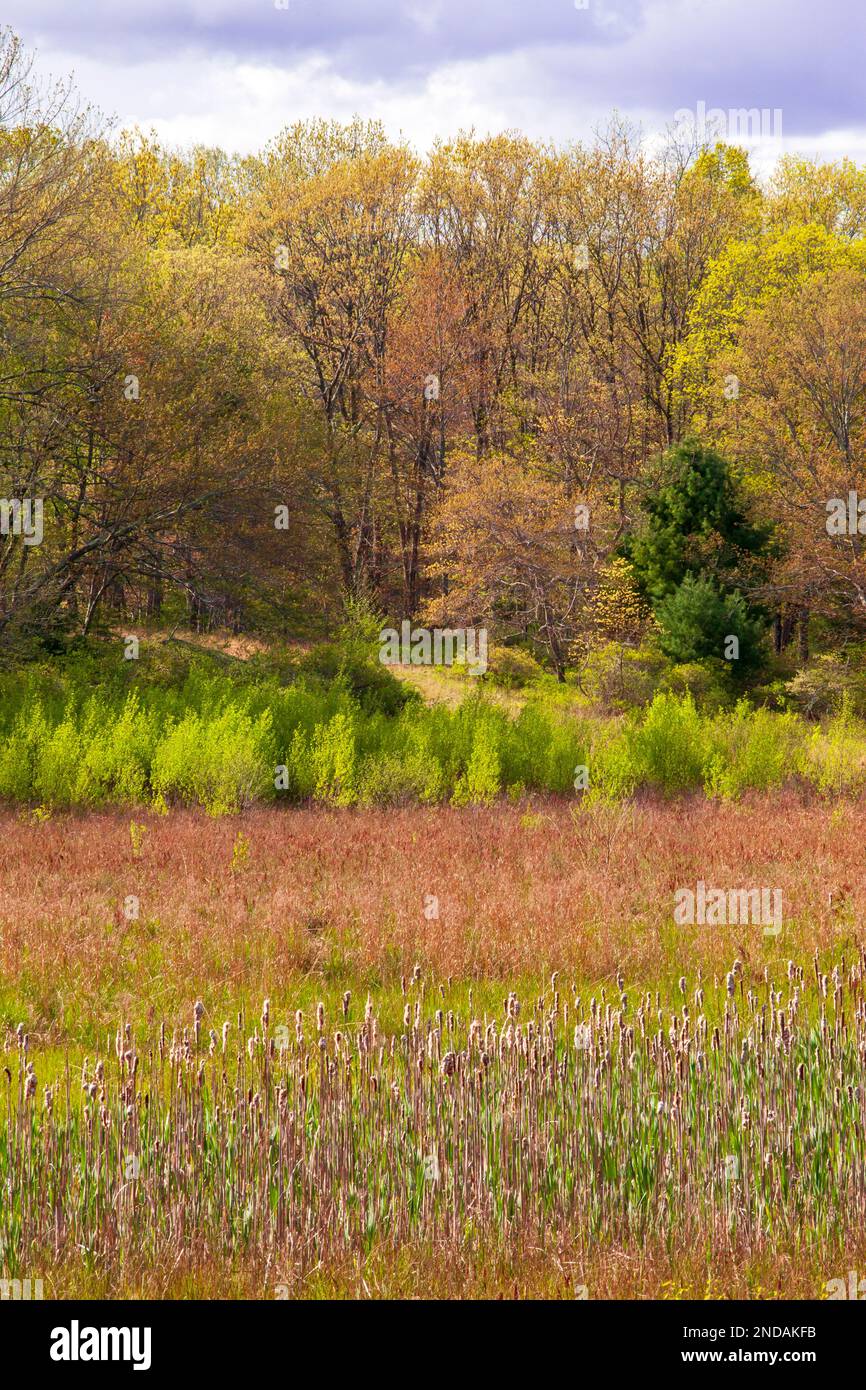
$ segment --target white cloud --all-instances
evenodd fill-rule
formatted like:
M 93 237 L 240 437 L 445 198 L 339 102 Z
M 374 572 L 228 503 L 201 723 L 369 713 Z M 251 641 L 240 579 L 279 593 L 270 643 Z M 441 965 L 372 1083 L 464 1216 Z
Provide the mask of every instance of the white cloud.
M 250 152 L 295 120 L 317 116 L 348 119 L 354 114 L 381 119 L 392 136 L 402 132 L 421 150 L 464 127 L 486 132 L 516 127 L 535 139 L 569 140 L 588 137 L 615 110 L 651 131 L 663 129 L 682 106 L 783 108 L 786 147 L 863 154 L 856 38 L 866 30 L 866 19 L 843 0 L 781 0 L 590 0 L 590 12 L 575 10 L 572 0 L 290 0 L 290 11 L 275 12 L 272 0 L 149 0 L 147 9 L 94 0 L 93 10 L 81 19 L 59 0 L 4 0 L 26 43 L 42 38 L 39 71 L 63 74 L 73 68 L 83 96 L 126 125 L 152 126 L 171 143 L 202 142 Z M 759 166 L 774 152 L 758 149 Z M 832 49 L 834 65 L 819 62 Z

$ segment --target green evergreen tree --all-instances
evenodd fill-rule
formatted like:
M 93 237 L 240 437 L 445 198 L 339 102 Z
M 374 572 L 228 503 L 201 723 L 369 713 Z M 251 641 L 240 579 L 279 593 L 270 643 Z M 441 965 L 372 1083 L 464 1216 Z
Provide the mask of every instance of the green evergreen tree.
M 655 611 L 660 630 L 659 643 L 665 654 L 678 663 L 715 659 L 730 661 L 733 676 L 743 676 L 761 665 L 765 621 L 752 613 L 740 592 L 724 592 L 710 576 L 698 577 L 689 574 L 676 589 L 658 604 Z
M 745 674 L 761 664 L 762 642 L 768 618 L 760 603 L 745 596 L 766 578 L 766 562 L 772 551 L 772 527 L 754 521 L 729 463 L 718 452 L 688 439 L 666 452 L 661 461 L 661 477 L 641 502 L 646 520 L 624 546 L 640 591 L 651 604 L 660 630 L 660 644 L 667 655 L 679 662 L 725 657 L 730 637 L 738 639 L 737 673 Z

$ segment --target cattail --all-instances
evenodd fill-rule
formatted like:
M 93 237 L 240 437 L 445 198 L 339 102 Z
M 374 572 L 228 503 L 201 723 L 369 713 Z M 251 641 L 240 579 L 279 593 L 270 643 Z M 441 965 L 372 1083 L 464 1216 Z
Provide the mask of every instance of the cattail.
M 342 1006 L 344 1019 L 348 1017 L 348 1014 L 351 996 L 351 991 L 347 990 L 342 997 Z
M 270 1010 L 270 1002 L 269 998 L 265 998 L 263 1002 L 261 1018 L 261 1021 L 263 1032 L 267 1032 L 269 1024 Z
M 33 1061 L 20 1057 L 20 1091 L 6 1067 L 13 1135 L 24 1135 L 22 1175 L 32 1188 L 30 1239 L 43 1226 L 51 1237 L 117 1256 L 171 1228 L 189 1248 L 219 1247 L 233 1258 L 241 1239 L 267 1270 L 304 1244 L 320 1258 L 351 1258 L 374 1203 L 399 1242 L 433 1234 L 451 1254 L 451 1214 L 432 1193 L 413 1203 L 410 1169 L 416 1153 L 443 1152 L 458 1133 L 454 1196 L 462 1210 L 471 1192 L 479 1236 L 497 1240 L 513 1220 L 516 1235 L 552 1235 L 557 1213 L 595 1202 L 601 1236 L 711 1230 L 735 1219 L 737 1240 L 764 1239 L 760 1207 L 747 1188 L 764 1182 L 779 1206 L 780 1230 L 799 1220 L 820 1228 L 830 1204 L 851 1235 L 862 1211 L 863 1086 L 856 1086 L 866 1054 L 866 998 L 852 991 L 850 1011 L 820 1008 L 820 984 L 788 962 L 786 992 L 753 962 L 746 990 L 744 963 L 735 961 L 728 975 L 719 974 L 710 1008 L 725 1005 L 715 1029 L 703 1013 L 703 991 L 674 976 L 667 996 L 637 988 L 632 1005 L 624 988 L 583 1006 L 578 995 L 560 1012 L 557 989 L 530 991 L 523 1023 L 514 991 L 478 1018 L 433 999 L 430 981 L 403 994 L 402 1027 L 377 1039 L 376 1002 L 368 995 L 362 1027 L 327 1033 L 324 1002 L 314 1003 L 316 1031 L 308 1048 L 303 1043 L 303 1011 L 292 1008 L 300 1044 L 289 1045 L 290 1026 L 272 1029 L 265 1006 L 252 1034 L 245 1020 L 232 1053 L 228 1021 L 220 1034 L 209 1028 L 211 1064 L 192 1044 L 193 1026 L 173 1032 L 169 1070 L 150 1043 L 139 1053 L 129 1023 L 101 1033 L 95 1065 L 83 1059 L 78 1117 L 68 1125 L 63 1082 L 38 1089 Z M 567 1157 L 595 1149 L 601 1132 L 613 1163 L 627 1166 L 630 1146 L 644 1146 L 649 1125 L 658 1172 L 640 1212 L 598 1198 L 602 1174 Z M 110 1163 L 147 1145 L 141 1209 L 132 1210 Z M 727 1147 L 736 1148 L 741 1197 L 720 1203 L 712 1160 Z M 92 1162 L 107 1175 L 105 1202 L 78 1200 L 79 1175 Z M 210 1171 L 207 1202 L 189 1204 L 185 1194 Z M 850 981 L 845 961 L 826 977 L 836 996 Z M 338 1186 L 369 1195 L 361 1202 L 333 1200 Z M 486 1166 L 491 1137 L 510 1161 Z M 237 1200 L 252 1214 L 246 1232 L 237 1230 Z M 801 1141 L 810 1161 L 792 1162 Z M 549 1161 L 559 1142 L 567 1162 Z M 813 1128 L 827 1143 L 808 1143 Z

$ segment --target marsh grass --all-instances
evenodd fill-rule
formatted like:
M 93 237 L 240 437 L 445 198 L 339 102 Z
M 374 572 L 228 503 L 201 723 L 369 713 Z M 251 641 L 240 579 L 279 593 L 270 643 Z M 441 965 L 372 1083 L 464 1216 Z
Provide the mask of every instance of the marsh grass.
M 312 1292 L 355 1262 L 417 1260 L 419 1253 L 476 1264 L 488 1252 L 503 1268 L 525 1256 L 550 1269 L 557 1258 L 565 1285 L 586 1253 L 703 1249 L 710 1263 L 738 1251 L 756 1266 L 792 1252 L 812 1268 L 855 1248 L 866 1217 L 866 1010 L 862 951 L 824 972 L 818 960 L 788 963 L 782 977 L 748 972 L 738 960 L 724 978 L 680 980 L 677 1001 L 630 988 L 621 976 L 589 998 L 556 976 L 526 997 L 508 992 L 495 1012 L 447 1009 L 418 968 L 400 983 L 404 1010 L 397 1031 L 383 1029 L 372 999 L 344 998 L 335 1014 L 319 1004 L 279 1022 L 268 1000 L 256 1019 L 240 1014 L 210 1028 L 198 1003 L 183 1028 L 156 1027 L 140 1039 L 122 1023 L 110 1043 L 79 1063 L 47 1066 L 22 1026 L 6 1033 L 2 1062 L 0 1265 L 11 1278 L 54 1264 L 72 1279 L 122 1280 L 151 1263 L 164 1272 L 173 1256 L 187 1268 L 259 1271 L 267 1287 Z
M 866 897 L 858 803 L 810 801 L 782 792 L 732 801 L 641 799 L 633 803 L 579 808 L 546 798 L 521 806 L 340 809 L 310 805 L 292 813 L 255 809 L 239 820 L 190 811 L 135 817 L 135 839 L 125 813 L 53 814 L 36 822 L 8 813 L 0 818 L 5 853 L 0 864 L 0 1023 L 23 1020 L 41 1046 L 95 1044 L 121 1017 L 146 1030 L 156 1018 L 179 1027 L 192 989 L 212 1014 L 252 1007 L 267 992 L 281 1009 L 293 1001 L 305 1009 L 321 997 L 330 1010 L 345 988 L 374 994 L 386 1027 L 396 1027 L 400 977 L 419 961 L 427 977 L 454 983 L 447 1007 L 463 1008 L 470 984 L 481 1007 L 491 1008 L 503 987 L 523 992 L 527 981 L 558 969 L 591 988 L 614 978 L 617 967 L 641 987 L 670 989 L 682 973 L 721 974 L 735 955 L 755 971 L 818 950 L 829 961 L 857 945 Z M 757 927 L 681 927 L 673 922 L 674 890 L 700 880 L 732 888 L 766 884 L 783 892 L 783 929 L 777 940 Z M 131 893 L 140 900 L 139 918 L 126 920 L 123 903 Z M 437 896 L 438 918 L 424 916 L 427 895 Z

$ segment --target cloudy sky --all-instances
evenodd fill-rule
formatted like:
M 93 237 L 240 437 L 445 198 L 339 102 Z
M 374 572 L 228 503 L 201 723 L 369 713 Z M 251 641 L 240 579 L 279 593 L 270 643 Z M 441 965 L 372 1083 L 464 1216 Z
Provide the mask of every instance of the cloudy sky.
M 121 126 L 138 124 L 176 145 L 202 142 L 242 151 L 258 148 L 288 123 L 311 116 L 380 118 L 393 135 L 403 134 L 423 151 L 434 139 L 472 126 L 480 133 L 516 127 L 534 138 L 564 141 L 586 137 L 616 109 L 641 124 L 649 135 L 662 130 L 683 110 L 757 108 L 768 112 L 766 128 L 778 136 L 780 110 L 783 147 L 814 155 L 866 157 L 866 103 L 862 100 L 866 33 L 866 7 L 854 0 L 125 0 L 3 0 L 3 19 L 37 54 L 38 70 L 46 75 L 73 75 L 82 94 Z M 757 160 L 778 149 L 776 141 L 756 147 Z

